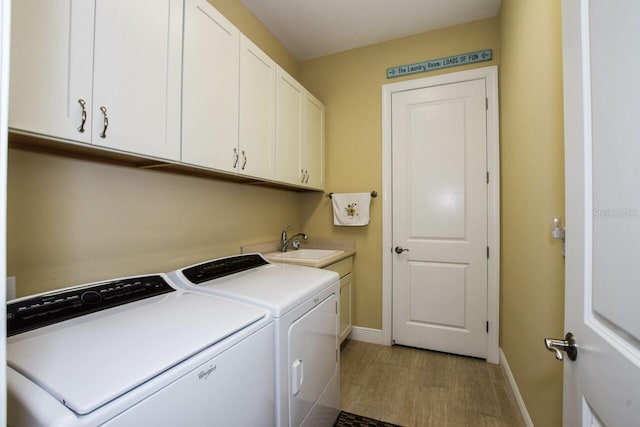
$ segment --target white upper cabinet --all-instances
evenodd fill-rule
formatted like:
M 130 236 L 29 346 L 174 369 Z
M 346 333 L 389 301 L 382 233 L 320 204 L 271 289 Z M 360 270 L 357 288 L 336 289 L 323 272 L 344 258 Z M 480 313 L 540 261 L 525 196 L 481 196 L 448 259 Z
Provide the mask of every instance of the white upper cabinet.
M 324 188 L 324 122 L 325 106 L 319 101 L 285 71 L 278 67 L 277 78 L 276 127 L 276 180 L 296 185 L 320 190 Z
M 305 90 L 298 82 L 279 66 L 277 70 L 276 109 L 276 180 L 297 185 L 303 185 L 303 171 L 301 167 L 302 130 L 304 98 Z
M 235 173 L 242 161 L 238 147 L 239 31 L 225 18 L 205 0 L 186 0 L 185 7 L 182 131 L 182 162 Z
M 12 15 L 12 42 L 10 104 L 10 127 L 15 130 L 84 143 L 90 143 L 119 150 L 162 158 L 177 159 L 179 155 L 182 2 L 178 0 L 114 0 L 80 1 L 21 0 L 14 3 Z
M 9 127 L 14 130 L 88 143 L 91 141 L 92 91 L 94 15 L 95 3 L 90 1 L 19 0 L 12 4 L 10 76 L 10 98 Z M 84 107 L 84 127 L 83 122 L 83 103 Z
M 9 124 L 12 131 L 75 143 L 83 143 L 113 151 L 166 160 L 187 165 L 320 191 L 324 185 L 324 106 L 244 35 L 206 0 L 20 0 L 13 3 L 12 15 Z
M 305 93 L 303 111 L 304 115 L 303 124 L 302 157 L 301 169 L 303 172 L 304 185 L 311 188 L 320 189 L 324 189 L 324 126 L 325 108 L 323 104 L 307 91 Z
M 180 135 L 181 59 L 182 47 L 182 0 L 96 0 L 93 124 L 93 143 L 101 146 L 168 159 L 179 159 Z
M 276 109 L 276 63 L 243 35 L 241 35 L 240 46 L 240 85 L 239 116 L 239 145 L 238 149 L 240 153 L 239 170 L 242 174 L 271 180 L 275 179 L 276 155 L 275 141 Z

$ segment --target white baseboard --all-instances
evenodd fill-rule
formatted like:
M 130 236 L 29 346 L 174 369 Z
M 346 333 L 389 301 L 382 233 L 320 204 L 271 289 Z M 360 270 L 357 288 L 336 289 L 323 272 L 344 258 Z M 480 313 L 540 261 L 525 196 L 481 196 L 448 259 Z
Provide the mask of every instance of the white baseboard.
M 509 384 L 512 390 L 521 413 L 525 423 L 527 427 L 534 427 L 533 422 L 529 414 L 525 404 L 514 377 L 512 373 L 508 363 L 506 357 L 501 348 L 500 349 L 500 364 L 503 370 Z
M 366 342 L 376 344 L 383 344 L 382 335 L 382 330 L 378 329 L 368 328 L 364 327 L 354 326 L 349 336 L 349 338 L 353 340 Z

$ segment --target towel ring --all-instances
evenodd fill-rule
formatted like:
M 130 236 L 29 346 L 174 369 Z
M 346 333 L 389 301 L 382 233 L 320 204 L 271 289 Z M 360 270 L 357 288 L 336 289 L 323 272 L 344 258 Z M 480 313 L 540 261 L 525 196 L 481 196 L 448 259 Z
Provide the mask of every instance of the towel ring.
M 374 198 L 378 196 L 378 193 L 374 190 L 375 191 L 371 191 L 371 197 Z M 331 199 L 333 194 L 333 192 L 331 192 L 327 194 L 327 197 Z

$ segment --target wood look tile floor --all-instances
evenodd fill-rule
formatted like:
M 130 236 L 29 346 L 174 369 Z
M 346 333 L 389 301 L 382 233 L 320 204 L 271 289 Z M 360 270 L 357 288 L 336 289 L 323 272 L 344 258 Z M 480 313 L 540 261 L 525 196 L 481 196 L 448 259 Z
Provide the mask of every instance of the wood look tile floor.
M 343 345 L 341 353 L 341 410 L 407 427 L 520 427 L 525 426 L 513 395 L 504 377 L 501 367 L 482 360 L 399 346 L 384 346 L 357 341 L 347 340 Z

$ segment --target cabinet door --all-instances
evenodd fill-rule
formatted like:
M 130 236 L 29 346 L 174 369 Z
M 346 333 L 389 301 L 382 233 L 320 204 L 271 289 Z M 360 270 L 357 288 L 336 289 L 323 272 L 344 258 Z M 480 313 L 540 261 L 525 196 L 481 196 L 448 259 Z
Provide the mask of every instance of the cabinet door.
M 239 31 L 205 0 L 186 0 L 185 8 L 182 132 L 182 161 L 188 163 L 226 171 L 236 172 L 239 164 L 238 141 L 238 103 Z
M 180 135 L 181 61 L 182 43 L 182 0 L 96 0 L 94 85 L 93 120 L 93 143 L 115 149 L 162 158 L 179 159 Z
M 303 106 L 304 88 L 279 66 L 277 71 L 276 106 L 276 180 L 298 185 L 302 185 L 301 155 Z
M 350 273 L 340 279 L 340 338 L 340 342 L 341 344 L 352 331 L 351 304 L 352 284 L 352 273 Z
M 309 93 L 305 90 L 304 118 L 303 125 L 302 167 L 304 171 L 304 184 L 309 187 L 317 189 L 324 189 L 324 124 L 325 108 L 323 104 Z
M 18 0 L 12 4 L 10 79 L 10 102 L 9 125 L 12 129 L 65 139 L 88 143 L 91 139 L 92 73 L 93 63 L 94 2 L 70 0 L 63 1 L 37 0 Z M 85 126 L 81 129 L 83 108 L 80 101 L 85 102 L 86 116 Z
M 275 146 L 276 70 L 277 66 L 275 62 L 264 53 L 247 38 L 241 34 L 240 47 L 240 76 L 239 127 L 240 173 L 261 178 L 275 179 Z

